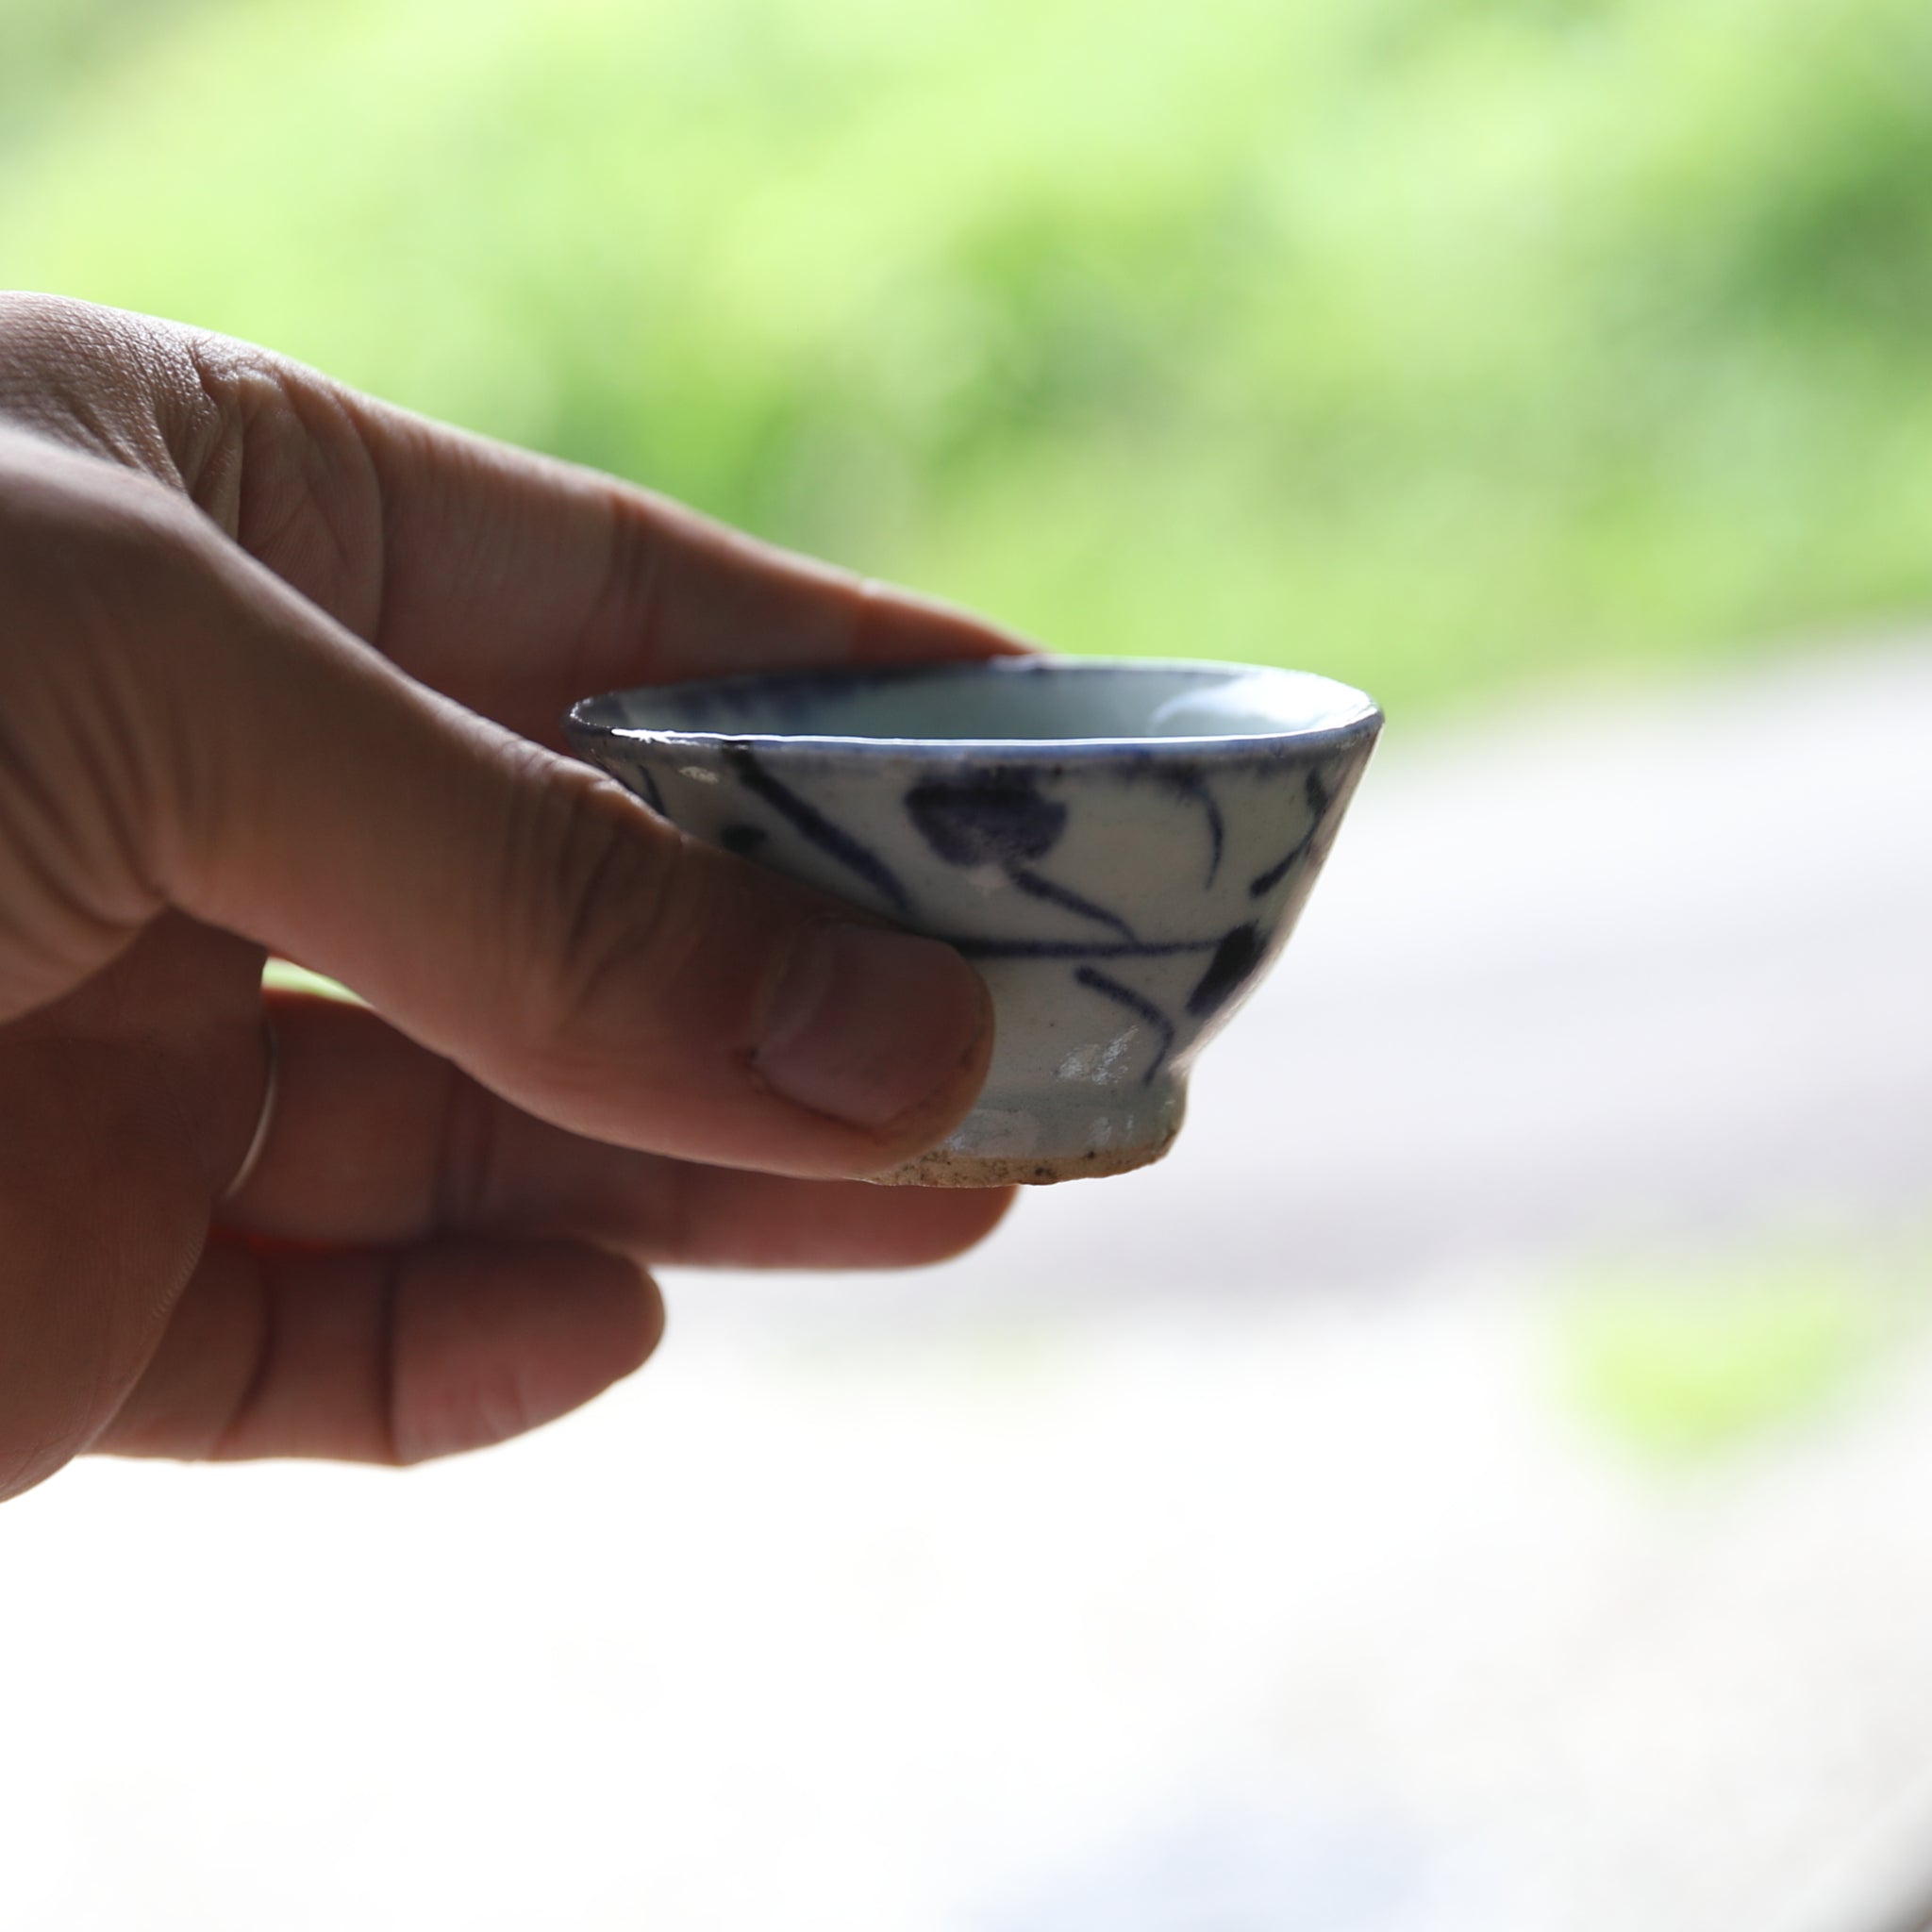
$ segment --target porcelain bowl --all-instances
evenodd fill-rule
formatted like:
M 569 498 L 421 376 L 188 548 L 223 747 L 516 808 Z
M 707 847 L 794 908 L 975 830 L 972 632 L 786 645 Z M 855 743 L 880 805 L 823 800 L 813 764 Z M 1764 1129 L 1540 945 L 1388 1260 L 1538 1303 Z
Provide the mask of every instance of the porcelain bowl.
M 942 1146 L 879 1180 L 934 1185 L 1039 1183 L 1122 1173 L 1160 1158 L 1181 1125 L 1189 1068 L 1279 955 L 1328 851 L 1383 722 L 1364 694 L 1311 674 L 1234 664 L 1018 657 L 968 663 L 769 674 L 637 689 L 584 700 L 565 721 L 569 742 L 686 832 L 957 947 L 983 973 L 994 1004 L 996 1043 L 977 1107 Z

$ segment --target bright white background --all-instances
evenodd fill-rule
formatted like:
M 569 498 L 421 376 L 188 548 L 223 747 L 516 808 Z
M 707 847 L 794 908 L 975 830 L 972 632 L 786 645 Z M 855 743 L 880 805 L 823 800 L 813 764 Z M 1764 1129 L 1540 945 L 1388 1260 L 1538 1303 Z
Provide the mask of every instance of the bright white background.
M 1624 694 L 1413 743 L 1391 732 L 1288 960 L 1201 1070 L 1192 1123 L 1161 1170 L 1033 1196 L 982 1255 L 917 1277 L 671 1277 L 668 1341 L 639 1380 L 527 1442 L 419 1473 L 87 1464 L 0 1513 L 0 1922 L 11 1932 L 613 1928 L 896 1932 L 1718 1932 L 1771 1924 L 1817 1880 L 1833 1932 L 1880 1932 L 1883 1887 L 1916 1882 L 1895 1822 L 1932 1764 L 1932 1349 L 1915 1317 L 1932 1134 L 1931 657 L 1901 645 L 1802 661 L 1744 686 Z M 1581 1411 L 1561 1373 L 1563 1323 L 1601 1260 L 1695 1269 L 1802 1243 L 1904 1286 L 1892 1335 L 1824 1406 L 1706 1460 L 1659 1466 Z

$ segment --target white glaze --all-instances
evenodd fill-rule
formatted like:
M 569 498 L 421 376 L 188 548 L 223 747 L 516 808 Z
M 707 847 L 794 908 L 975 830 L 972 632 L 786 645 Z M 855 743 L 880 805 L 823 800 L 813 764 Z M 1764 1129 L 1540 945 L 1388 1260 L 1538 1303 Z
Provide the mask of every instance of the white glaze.
M 618 693 L 578 706 L 568 724 L 573 742 L 690 833 L 960 947 L 985 975 L 996 1010 L 996 1042 L 982 1101 L 942 1150 L 901 1177 L 965 1183 L 1119 1171 L 1163 1153 L 1181 1123 L 1188 1068 L 1273 961 L 1292 927 L 1375 740 L 1381 717 L 1365 696 L 1324 678 L 1255 667 L 1008 659 L 989 664 L 743 678 Z

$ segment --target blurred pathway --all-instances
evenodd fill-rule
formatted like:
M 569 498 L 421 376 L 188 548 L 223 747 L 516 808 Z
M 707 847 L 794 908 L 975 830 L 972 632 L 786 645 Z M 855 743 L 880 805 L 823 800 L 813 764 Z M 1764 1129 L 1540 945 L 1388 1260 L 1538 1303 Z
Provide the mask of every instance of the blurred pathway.
M 525 1442 L 413 1473 L 89 1463 L 0 1515 L 0 1888 L 6 1932 L 1914 1932 L 1932 1803 L 1932 1332 L 1906 1324 L 1835 1404 L 1704 1463 L 1651 1467 L 1581 1416 L 1561 1371 L 1562 1276 L 1600 1254 L 1917 1234 L 1932 1169 L 1932 650 L 1901 645 L 1428 736 L 1394 725 L 1284 966 L 1207 1060 L 1176 1155 L 1146 1174 L 1038 1193 L 982 1252 L 922 1277 L 677 1277 L 667 1348 L 638 1381 Z
M 1499 718 L 1483 730 L 1433 742 L 1393 727 L 1279 979 L 1223 1065 L 1206 1062 L 1196 1138 L 1174 1183 L 1231 1213 L 1241 1199 L 1277 1203 L 1272 1255 L 1239 1238 L 1215 1260 L 1230 1281 L 1278 1274 L 1284 1234 L 1296 1266 L 1325 1279 L 1390 1276 L 1507 1255 L 1540 1257 L 1653 1235 L 1731 1235 L 1807 1219 L 1838 1228 L 1921 1220 L 1932 1203 L 1932 645 L 1851 650 L 1744 678 Z M 1177 1214 L 1167 1267 L 1201 1223 Z M 1271 1081 L 1300 1096 L 1291 1112 L 1270 1105 Z

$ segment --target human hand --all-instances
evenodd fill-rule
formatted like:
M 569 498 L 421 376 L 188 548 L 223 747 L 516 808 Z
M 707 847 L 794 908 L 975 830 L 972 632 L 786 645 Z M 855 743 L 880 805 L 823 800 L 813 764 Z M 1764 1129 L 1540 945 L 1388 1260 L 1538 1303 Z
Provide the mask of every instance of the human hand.
M 662 1325 L 646 1262 L 862 1267 L 939 1259 L 987 1233 L 1008 1195 L 872 1188 L 856 1181 L 935 1144 L 972 1105 L 991 1049 L 985 990 L 959 958 L 684 839 L 604 778 L 558 755 L 558 720 L 573 698 L 607 688 L 764 665 L 991 654 L 1013 646 L 970 619 L 766 548 L 619 483 L 423 423 L 247 345 L 74 302 L 0 296 L 0 1500 L 91 1449 L 179 1457 L 324 1456 L 402 1462 L 499 1440 L 573 1407 L 644 1359 Z M 272 1112 L 238 1187 L 272 1077 L 259 975 L 266 949 L 342 981 L 368 1004 L 268 994 L 278 1061 Z

